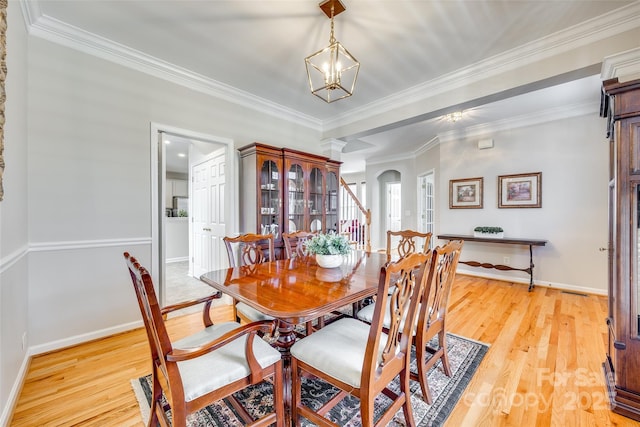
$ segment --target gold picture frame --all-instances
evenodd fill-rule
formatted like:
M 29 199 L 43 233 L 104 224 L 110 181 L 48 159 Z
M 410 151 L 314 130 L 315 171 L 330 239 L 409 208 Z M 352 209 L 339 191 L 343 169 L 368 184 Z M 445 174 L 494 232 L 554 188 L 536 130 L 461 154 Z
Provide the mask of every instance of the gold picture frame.
M 498 176 L 498 208 L 541 208 L 542 205 L 541 200 L 542 189 L 541 178 L 541 172 L 526 173 Z
M 479 209 L 483 208 L 483 177 L 477 177 L 475 178 L 455 179 L 449 181 L 449 209 Z

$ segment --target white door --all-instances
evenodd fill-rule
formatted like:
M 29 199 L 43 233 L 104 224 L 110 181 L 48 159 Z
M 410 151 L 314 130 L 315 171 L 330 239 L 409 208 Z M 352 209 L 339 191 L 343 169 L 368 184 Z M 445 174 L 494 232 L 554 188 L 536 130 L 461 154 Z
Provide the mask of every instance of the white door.
M 226 232 L 225 203 L 225 153 L 223 149 L 215 154 L 209 160 L 192 166 L 193 189 L 192 194 L 193 201 L 192 206 L 193 213 L 192 218 L 192 241 L 193 253 L 192 260 L 193 264 L 192 269 L 194 277 L 198 277 L 206 272 L 228 266 L 228 262 L 223 240 Z
M 387 214 L 386 229 L 393 231 L 399 231 L 401 228 L 401 186 L 400 182 L 391 182 L 386 184 L 386 210 Z M 391 243 L 394 248 L 399 240 L 397 236 Z
M 435 196 L 434 173 L 430 171 L 429 173 L 418 177 L 418 231 L 425 233 L 429 232 L 434 233 L 435 215 Z M 435 238 L 430 239 L 430 248 L 433 249 Z

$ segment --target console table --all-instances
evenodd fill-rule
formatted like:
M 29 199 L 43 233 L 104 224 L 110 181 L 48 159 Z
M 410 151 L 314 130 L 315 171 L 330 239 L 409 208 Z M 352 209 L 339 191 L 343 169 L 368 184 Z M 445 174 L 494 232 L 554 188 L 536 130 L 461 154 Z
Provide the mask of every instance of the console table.
M 475 261 L 458 261 L 460 263 L 475 267 L 491 268 L 503 271 L 508 271 L 513 270 L 527 272 L 530 276 L 530 282 L 528 290 L 531 291 L 533 288 L 533 267 L 534 269 L 532 246 L 545 246 L 547 241 L 545 240 L 524 239 L 502 238 L 495 238 L 475 237 L 471 235 L 442 234 L 437 236 L 439 239 L 448 240 L 462 240 L 466 242 L 475 242 L 501 244 L 508 244 L 529 246 L 530 264 L 528 268 L 517 268 L 505 265 L 496 265 L 489 263 L 482 263 Z

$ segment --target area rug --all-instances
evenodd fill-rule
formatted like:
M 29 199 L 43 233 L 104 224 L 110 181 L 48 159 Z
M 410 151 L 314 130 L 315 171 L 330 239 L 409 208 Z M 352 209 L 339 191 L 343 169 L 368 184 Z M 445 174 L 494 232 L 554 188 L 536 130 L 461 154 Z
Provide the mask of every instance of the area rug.
M 485 344 L 452 334 L 447 334 L 447 342 L 452 373 L 452 378 L 445 376 L 440 360 L 428 373 L 428 380 L 434 403 L 430 406 L 422 400 L 422 394 L 418 382 L 411 381 L 411 399 L 416 425 L 424 427 L 442 425 L 451 412 L 473 376 L 489 347 Z M 224 399 L 190 416 L 188 420 L 188 427 L 202 427 L 217 426 L 224 427 L 244 425 L 230 404 Z M 265 382 L 249 388 L 235 395 L 254 417 L 272 411 L 271 384 Z M 303 403 L 313 408 L 318 407 L 336 394 L 338 390 L 318 379 L 305 379 L 303 383 L 302 397 Z M 349 396 L 329 413 L 329 417 L 339 425 L 349 427 L 361 425 L 358 409 L 359 403 L 357 398 Z M 148 422 L 151 391 L 151 376 L 144 376 L 131 382 L 139 402 L 144 423 Z M 400 410 L 389 425 L 395 427 L 405 426 L 403 414 Z M 382 411 L 390 402 L 386 397 L 380 396 L 376 401 L 376 407 Z M 397 377 L 391 388 L 399 390 L 399 383 Z M 418 372 L 413 354 L 412 371 Z M 303 419 L 302 426 L 315 425 Z M 430 344 L 435 346 L 436 342 Z

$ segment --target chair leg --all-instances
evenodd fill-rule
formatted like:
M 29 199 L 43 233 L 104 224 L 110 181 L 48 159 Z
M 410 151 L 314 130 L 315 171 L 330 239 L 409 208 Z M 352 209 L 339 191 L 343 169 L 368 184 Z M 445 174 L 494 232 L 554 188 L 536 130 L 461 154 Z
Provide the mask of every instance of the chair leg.
M 442 358 L 441 358 L 445 374 L 450 378 L 452 374 L 449 362 L 447 346 L 446 341 L 446 334 L 444 328 L 439 334 L 439 346 L 442 351 Z
M 298 413 L 298 408 L 301 403 L 301 383 L 302 379 L 297 365 L 297 361 L 292 357 L 291 366 L 291 374 L 292 378 L 291 393 L 291 408 L 292 424 L 297 427 L 301 426 L 300 425 L 300 417 Z
M 274 410 L 276 414 L 276 427 L 285 427 L 285 416 L 283 384 L 283 362 L 279 361 L 276 365 L 273 383 L 274 403 Z
M 150 416 L 148 424 L 147 423 L 148 427 L 156 427 L 159 422 L 158 411 L 161 410 L 160 401 L 162 394 L 162 390 L 155 372 L 152 376 L 153 382 L 152 387 L 152 391 L 150 412 Z
M 410 377 L 410 373 L 408 369 L 400 373 L 400 380 L 401 392 L 405 397 L 405 401 L 403 405 L 403 412 L 405 420 L 405 425 L 408 427 L 414 427 L 416 426 L 411 403 Z
M 416 350 L 416 360 L 418 367 L 418 378 L 420 385 L 423 399 L 427 404 L 431 405 L 433 401 L 429 388 L 427 380 L 427 376 L 428 372 L 426 364 L 426 358 L 427 354 L 426 347 L 426 343 L 422 338 L 422 334 L 419 334 L 416 338 L 414 343 Z
M 370 427 L 374 426 L 374 396 L 368 393 L 366 394 L 368 395 L 360 397 L 360 403 L 361 421 L 363 427 Z

